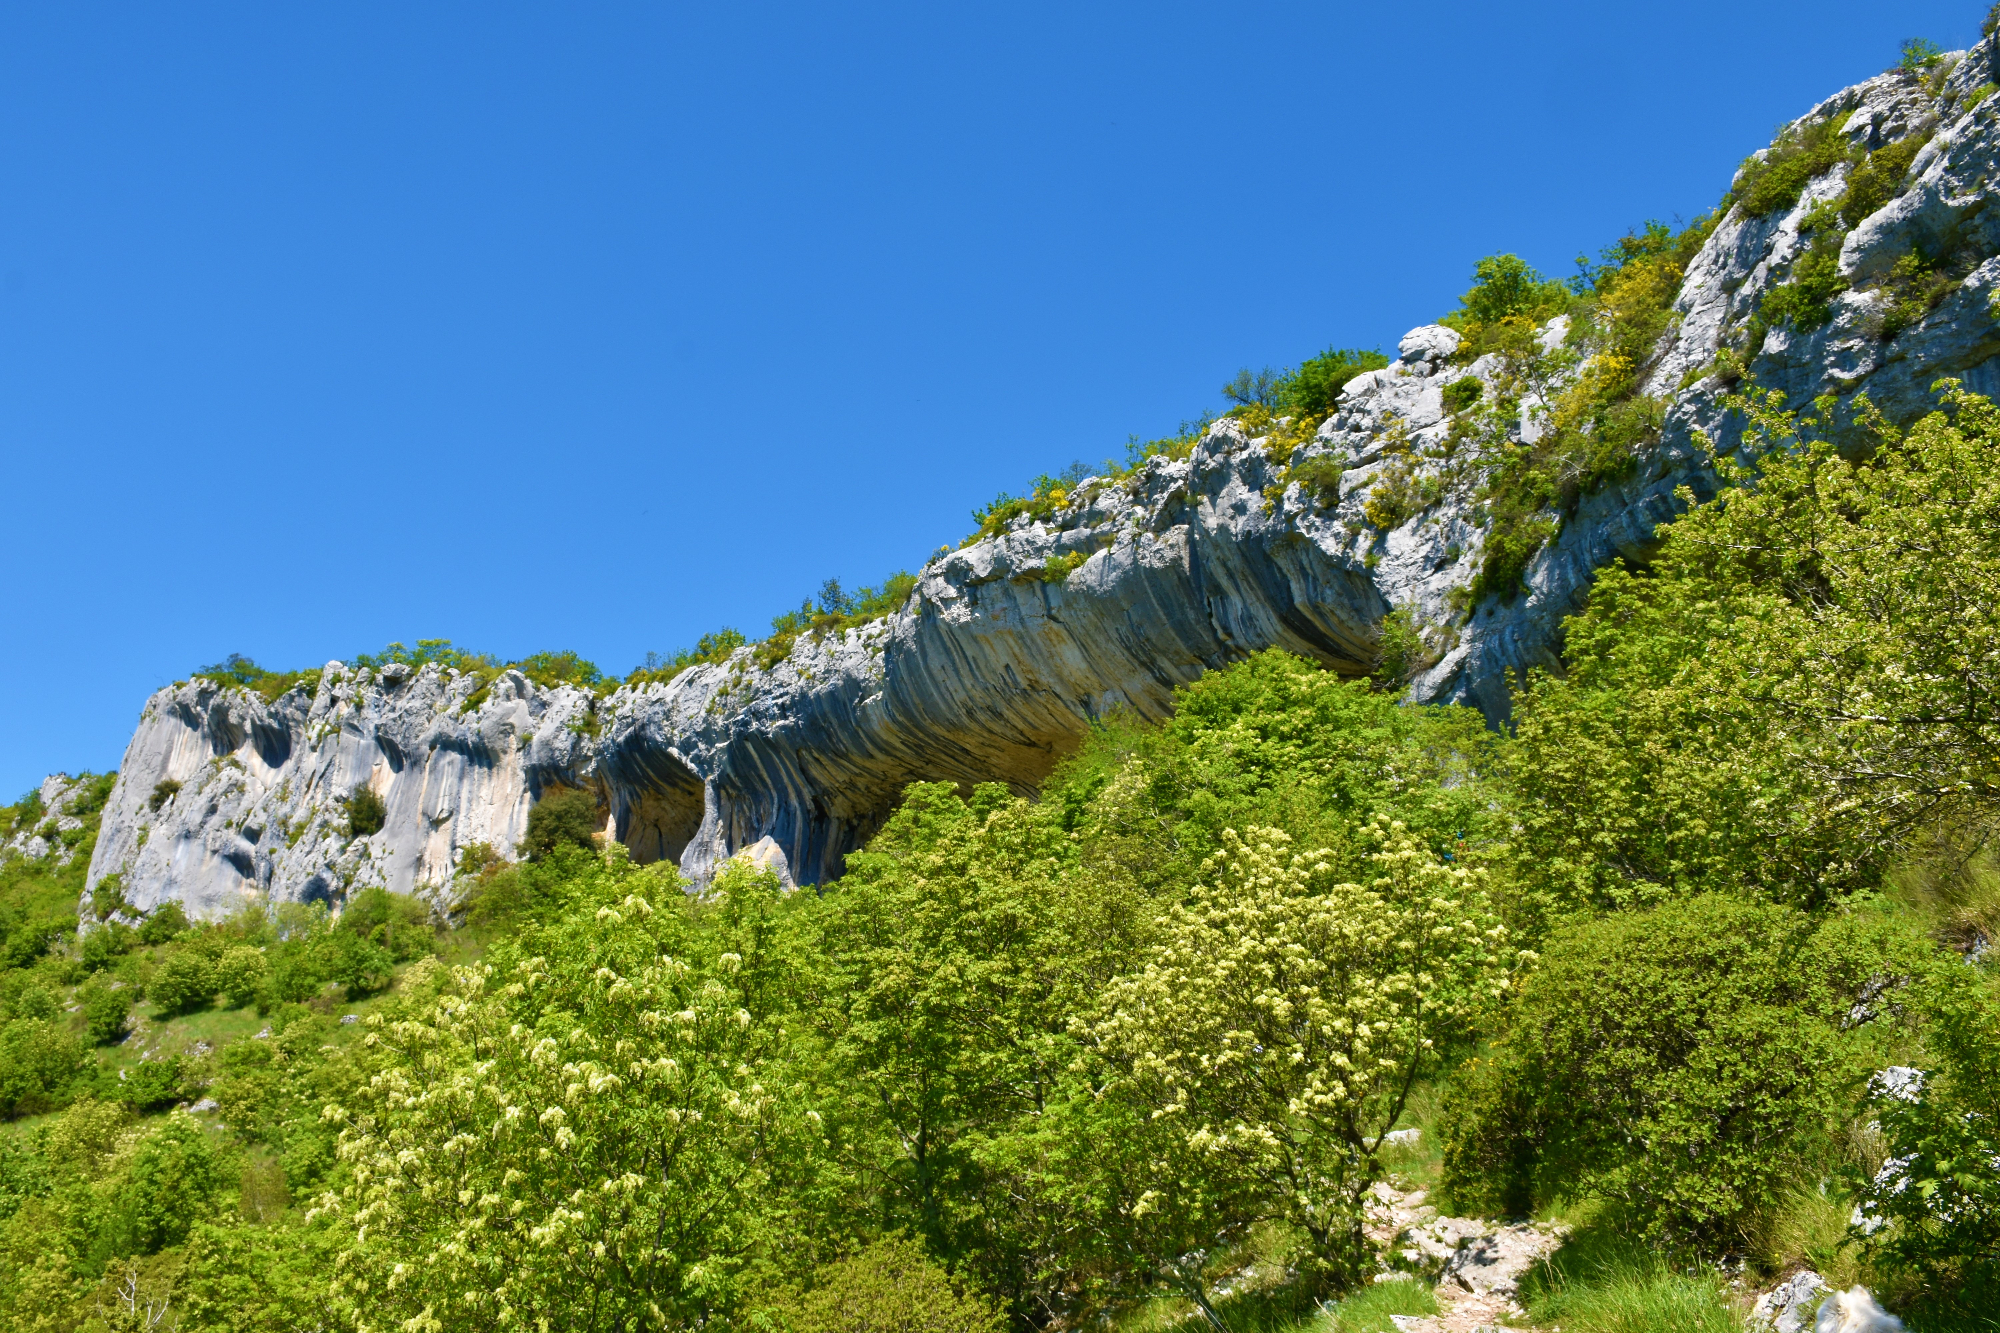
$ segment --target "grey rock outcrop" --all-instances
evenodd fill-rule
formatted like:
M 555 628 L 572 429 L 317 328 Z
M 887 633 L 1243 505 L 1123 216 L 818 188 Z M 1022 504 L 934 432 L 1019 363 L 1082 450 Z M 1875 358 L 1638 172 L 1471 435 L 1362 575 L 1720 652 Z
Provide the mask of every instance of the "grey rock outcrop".
M 1828 392 L 1849 406 L 1862 390 L 1894 420 L 1924 412 L 1933 379 L 1954 374 L 1980 392 L 2000 392 L 2000 328 L 1992 311 L 2000 257 L 2000 100 L 1973 96 L 1993 75 L 1993 45 L 1984 43 L 1930 82 L 1892 73 L 1842 91 L 1800 122 L 1849 112 L 1842 132 L 1867 147 L 1929 133 L 1899 194 L 1848 233 L 1838 263 L 1850 284 L 1826 325 L 1806 334 L 1771 329 L 1749 348 L 1757 308 L 1808 251 L 1807 215 L 1846 188 L 1846 164 L 1808 185 L 1795 207 L 1756 219 L 1732 209 L 1692 261 L 1646 387 L 1665 402 L 1665 430 L 1624 480 L 1584 497 L 1525 571 L 1526 594 L 1461 614 L 1454 599 L 1478 570 L 1485 536 L 1474 479 L 1390 445 L 1440 443 L 1450 431 L 1443 390 L 1459 377 L 1495 380 L 1494 358 L 1455 363 L 1459 335 L 1435 324 L 1410 331 L 1391 366 L 1356 378 L 1312 440 L 1288 451 L 1222 420 L 1182 459 L 1154 458 L 1128 478 L 1083 482 L 1049 518 L 1018 517 L 1003 531 L 931 560 L 902 610 L 854 630 L 801 638 L 784 660 L 761 666 L 754 651 L 604 697 L 503 674 L 481 698 L 475 680 L 431 667 L 361 672 L 330 663 L 318 684 L 272 701 L 195 680 L 149 699 L 105 815 L 89 883 L 116 872 L 137 907 L 175 898 L 210 916 L 252 897 L 338 900 L 360 885 L 439 892 L 467 847 L 515 850 L 533 800 L 560 786 L 596 792 L 610 833 L 643 862 L 671 861 L 697 883 L 745 848 L 801 885 L 825 881 L 878 825 L 910 781 L 1000 781 L 1026 791 L 1108 710 L 1164 717 L 1176 687 L 1253 651 L 1276 645 L 1357 675 L 1372 669 L 1384 614 L 1403 607 L 1432 632 L 1436 660 L 1412 679 L 1414 699 L 1475 705 L 1497 722 L 1509 712 L 1509 676 L 1527 667 L 1559 667 L 1560 629 L 1609 559 L 1644 560 L 1681 487 L 1712 488 L 1704 437 L 1734 448 L 1724 368 L 1730 354 L 1795 403 Z M 1949 295 L 1889 336 L 1895 264 L 1915 253 L 1957 275 Z M 1389 468 L 1414 466 L 1434 497 L 1386 533 L 1370 526 L 1363 508 Z M 377 834 L 347 837 L 344 801 L 362 784 L 384 798 L 389 819 Z M 1288 481 L 1287 468 L 1324 457 L 1342 469 L 1332 504 Z M 1529 441 L 1543 428 L 1542 402 L 1530 395 L 1512 432 Z M 183 784 L 156 812 L 148 799 L 162 780 Z
M 57 865 L 68 866 L 74 859 L 77 842 L 62 835 L 81 832 L 85 824 L 70 808 L 86 793 L 87 781 L 56 773 L 45 778 L 38 790 L 43 815 L 32 826 L 20 829 L 0 843 L 0 863 L 17 857 L 37 861 L 53 854 Z

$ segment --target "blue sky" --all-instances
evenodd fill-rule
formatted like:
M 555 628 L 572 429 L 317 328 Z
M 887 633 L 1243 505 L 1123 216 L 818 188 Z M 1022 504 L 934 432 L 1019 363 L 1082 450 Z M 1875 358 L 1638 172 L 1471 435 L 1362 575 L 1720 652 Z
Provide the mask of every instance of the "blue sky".
M 1554 274 L 1642 220 L 1699 214 L 1779 121 L 1890 64 L 1909 35 L 1960 48 L 1977 38 L 1980 3 L 1690 0 L 1672 7 L 1591 4 L 515 5 L 8 5 L 0 11 L 0 548 L 10 593 L 0 627 L 0 801 L 52 771 L 113 768 L 148 692 L 232 651 L 287 668 L 430 636 L 505 655 L 571 646 L 616 673 L 728 623 L 754 633 L 829 577 L 867 584 L 966 534 L 973 506 L 1075 458 L 1100 460 L 1220 403 L 1215 389 L 1240 366 L 1287 365 L 1330 345 L 1384 346 L 1451 307 L 1477 257 L 1511 249 Z

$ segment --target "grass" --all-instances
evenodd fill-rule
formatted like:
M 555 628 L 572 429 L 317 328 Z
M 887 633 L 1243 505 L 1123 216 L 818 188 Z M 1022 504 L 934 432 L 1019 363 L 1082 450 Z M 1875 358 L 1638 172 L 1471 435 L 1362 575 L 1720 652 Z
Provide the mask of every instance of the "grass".
M 1391 1315 L 1420 1316 L 1436 1314 L 1439 1308 L 1431 1286 L 1415 1279 L 1396 1279 L 1367 1286 L 1339 1301 L 1323 1306 L 1289 1288 L 1267 1288 L 1241 1293 L 1217 1302 L 1217 1310 L 1233 1333 L 1397 1333 Z M 1120 1333 L 1210 1333 L 1210 1325 L 1184 1298 L 1161 1296 L 1129 1312 L 1111 1325 Z
M 1600 1210 L 1579 1225 L 1566 1243 L 1524 1279 L 1520 1298 L 1532 1325 L 1573 1333 L 1741 1333 L 1743 1322 L 1727 1284 L 1718 1274 L 1698 1268 L 1681 1269 L 1632 1235 L 1620 1233 Z
M 1329 1329 L 1333 1333 L 1397 1333 L 1391 1315 L 1422 1316 L 1438 1313 L 1438 1305 L 1432 1288 L 1420 1281 L 1404 1279 L 1375 1283 L 1340 1301 L 1317 1327 Z
M 1894 910 L 1906 915 L 1928 933 L 1949 946 L 1966 952 L 1983 937 L 1991 947 L 2000 944 L 2000 849 L 1990 829 L 1954 830 L 1940 835 L 1932 846 L 1917 849 L 1889 874 L 1886 896 Z

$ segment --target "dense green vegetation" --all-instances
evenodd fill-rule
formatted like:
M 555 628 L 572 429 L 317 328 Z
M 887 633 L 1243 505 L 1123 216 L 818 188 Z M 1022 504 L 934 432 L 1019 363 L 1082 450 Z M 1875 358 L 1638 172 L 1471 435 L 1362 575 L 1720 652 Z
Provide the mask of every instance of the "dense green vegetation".
M 14 1326 L 72 1330 L 154 1302 L 189 1329 L 311 1326 L 822 1329 L 1040 1327 L 1378 1328 L 1432 1300 L 1422 1279 L 1376 1284 L 1364 1203 L 1375 1182 L 1427 1183 L 1458 1210 L 1565 1218 L 1577 1233 L 1523 1294 L 1536 1320 L 1574 1330 L 1736 1327 L 1720 1258 L 1869 1282 L 1921 1330 L 1972 1328 L 1996 1289 L 1999 881 L 1992 856 L 2000 620 L 2000 410 L 1948 389 L 1937 413 L 1853 463 L 1769 398 L 1740 403 L 1766 461 L 1673 525 L 1646 571 L 1608 570 L 1568 634 L 1569 670 L 1524 681 L 1513 736 L 1271 652 L 1188 686 L 1167 724 L 1107 723 L 1027 801 L 1000 788 L 919 785 L 836 883 L 792 896 L 741 864 L 691 898 L 669 866 L 636 866 L 598 834 L 590 797 L 554 792 L 535 808 L 531 861 L 467 860 L 455 928 L 376 890 L 327 915 L 294 906 L 205 925 L 108 904 L 79 939 L 71 916 L 79 871 L 10 862 L 1 894 L 12 968 L 0 976 L 0 1092 L 16 1125 L 0 1141 L 0 1309 Z M 1431 1146 L 1413 1154 L 1384 1135 L 1412 1123 Z M 1875 1073 L 1893 1064 L 1924 1071 L 1890 1091 Z

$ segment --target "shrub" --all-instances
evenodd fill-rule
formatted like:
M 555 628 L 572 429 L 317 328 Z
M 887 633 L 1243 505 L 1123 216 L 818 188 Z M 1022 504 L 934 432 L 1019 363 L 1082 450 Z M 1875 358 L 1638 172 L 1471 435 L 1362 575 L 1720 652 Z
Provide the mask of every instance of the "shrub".
M 153 910 L 139 928 L 137 934 L 143 944 L 156 945 L 168 942 L 187 930 L 189 924 L 182 906 L 176 901 L 169 900 Z
M 1449 414 L 1461 412 L 1480 400 L 1485 390 L 1484 384 L 1478 377 L 1468 375 L 1451 382 L 1442 390 L 1445 409 Z
M 214 983 L 230 1008 L 238 1008 L 250 1004 L 257 998 L 268 976 L 268 966 L 264 953 L 252 945 L 236 945 L 224 951 L 214 965 Z
M 1517 1208 L 1529 1179 L 1538 1198 L 1604 1198 L 1620 1204 L 1648 1234 L 1715 1250 L 1741 1243 L 1753 1218 L 1820 1157 L 1840 1098 L 1866 1071 L 1876 1037 L 1869 997 L 1921 967 L 1929 947 L 1893 929 L 1862 920 L 1836 920 L 1815 932 L 1811 918 L 1798 910 L 1710 895 L 1565 928 L 1549 938 L 1538 970 L 1524 983 L 1492 1062 L 1468 1069 L 1450 1103 L 1444 1160 L 1446 1187 L 1456 1197 L 1493 1197 Z
M 1475 265 L 1473 286 L 1462 296 L 1460 310 L 1446 317 L 1444 323 L 1462 330 L 1475 330 L 1513 320 L 1525 320 L 1537 325 L 1568 310 L 1572 291 L 1563 282 L 1546 279 L 1516 254 L 1501 254 L 1480 259 Z M 1458 356 L 1466 358 L 1463 346 Z
M 595 847 L 595 836 L 603 826 L 595 797 L 587 791 L 566 788 L 545 794 L 530 810 L 523 845 L 531 860 L 539 861 L 558 847 L 568 845 L 591 849 Z
M 786 1293 L 781 1307 L 767 1307 L 764 1313 L 787 1333 L 1001 1333 L 1006 1326 L 999 1311 L 981 1295 L 963 1286 L 929 1260 L 918 1244 L 893 1236 L 819 1270 L 809 1291 Z
M 1890 1167 L 1863 1182 L 1863 1211 L 1888 1226 L 1869 1237 L 1877 1258 L 1915 1284 L 1926 1313 L 1968 1315 L 2000 1308 L 2000 1127 L 2000 991 L 1993 980 L 1946 958 L 1917 993 L 1917 1003 L 1927 1021 L 1920 1080 L 1902 1095 L 1880 1095 L 1873 1101 Z
M 380 797 L 370 788 L 364 786 L 356 788 L 346 801 L 348 834 L 355 838 L 368 836 L 380 831 L 386 823 L 386 808 Z
M 381 887 L 370 887 L 355 895 L 343 908 L 337 928 L 358 936 L 383 949 L 397 962 L 405 962 L 429 952 L 432 933 L 428 908 L 416 897 L 393 894 Z
M 1900 48 L 1900 58 L 1896 68 L 1899 72 L 1912 76 L 1917 76 L 1931 71 L 1943 61 L 1943 51 L 1935 42 L 1924 38 L 1912 38 L 1902 41 Z
M 1930 133 L 1925 131 L 1910 134 L 1898 141 L 1874 150 L 1850 177 L 1846 191 L 1839 202 L 1840 219 L 1852 228 L 1877 211 L 1897 196 L 1916 155 L 1930 139 Z
M 274 702 L 292 689 L 303 686 L 310 692 L 315 691 L 323 669 L 316 669 L 288 672 L 274 672 L 261 667 L 246 656 L 232 653 L 224 662 L 200 668 L 193 673 L 194 678 L 210 680 L 226 687 L 241 688 L 258 695 L 267 702 Z
M 1846 113 L 1799 128 L 1787 129 L 1761 159 L 1751 158 L 1744 163 L 1728 200 L 1740 203 L 1746 214 L 1759 217 L 1794 207 L 1808 183 L 1832 170 L 1849 155 L 1849 145 L 1840 133 L 1849 117 Z
M 84 1017 L 87 1037 L 93 1045 L 113 1044 L 124 1038 L 132 1002 L 132 991 L 128 988 L 114 988 L 99 982 L 93 982 L 80 989 L 78 995 Z
M 513 664 L 514 668 L 531 681 L 545 689 L 566 684 L 588 689 L 604 682 L 606 678 L 596 665 L 572 651 L 565 650 L 557 652 L 537 652 Z
M 0 1028 L 0 1115 L 9 1118 L 45 1112 L 63 1104 L 87 1060 L 82 1045 L 56 1021 L 18 1017 Z
M 1417 674 L 1435 664 L 1442 654 L 1426 633 L 1414 606 L 1396 607 L 1385 616 L 1379 628 L 1373 678 L 1387 688 L 1400 689 Z
M 528 813 L 528 836 L 521 841 L 530 861 L 538 861 L 559 847 L 581 847 L 587 851 L 596 845 L 596 836 L 605 823 L 598 813 L 598 800 L 587 792 L 568 787 L 542 797 Z
M 355 654 L 350 663 L 358 668 L 376 670 L 393 663 L 419 668 L 433 664 L 452 670 L 471 672 L 497 671 L 499 663 L 489 655 L 454 648 L 449 639 L 419 639 L 414 650 L 399 642 L 391 642 L 378 654 Z
M 135 932 L 117 923 L 101 923 L 82 937 L 79 953 L 80 959 L 86 970 L 96 972 L 110 966 L 121 956 L 130 951 L 135 942 Z
M 1341 460 L 1330 454 L 1320 454 L 1307 459 L 1289 470 L 1285 479 L 1298 483 L 1303 491 L 1322 507 L 1337 504 L 1340 498 L 1340 483 L 1346 469 Z
M 213 1000 L 218 988 L 213 964 L 191 948 L 184 945 L 168 950 L 146 987 L 148 996 L 163 1014 L 174 1014 L 205 1006 Z
M 1389 358 L 1376 349 L 1331 348 L 1305 362 L 1283 379 L 1278 389 L 1278 406 L 1307 419 L 1321 419 L 1331 414 L 1345 386 L 1358 375 L 1388 366 Z
M 171 1115 L 140 1142 L 114 1199 L 114 1252 L 121 1254 L 150 1254 L 185 1241 L 193 1228 L 208 1212 L 226 1180 L 220 1158 L 199 1124 L 185 1112 Z
M 680 649 L 667 658 L 655 653 L 648 653 L 645 661 L 626 677 L 626 684 L 633 685 L 668 682 L 695 665 L 706 664 L 721 665 L 737 650 L 749 642 L 739 630 L 726 627 L 713 633 L 703 635 L 693 649 Z
M 1240 407 L 1259 406 L 1268 407 L 1277 405 L 1283 374 L 1267 367 L 1261 371 L 1240 370 L 1220 391 L 1223 397 Z
M 156 813 L 180 791 L 182 785 L 178 780 L 166 779 L 156 784 L 148 800 L 148 807 Z
M 1759 314 L 1768 325 L 1787 327 L 1802 333 L 1818 328 L 1831 318 L 1831 300 L 1850 286 L 1839 272 L 1839 245 L 1822 239 L 1794 264 L 1786 282 L 1768 290 L 1759 307 Z

